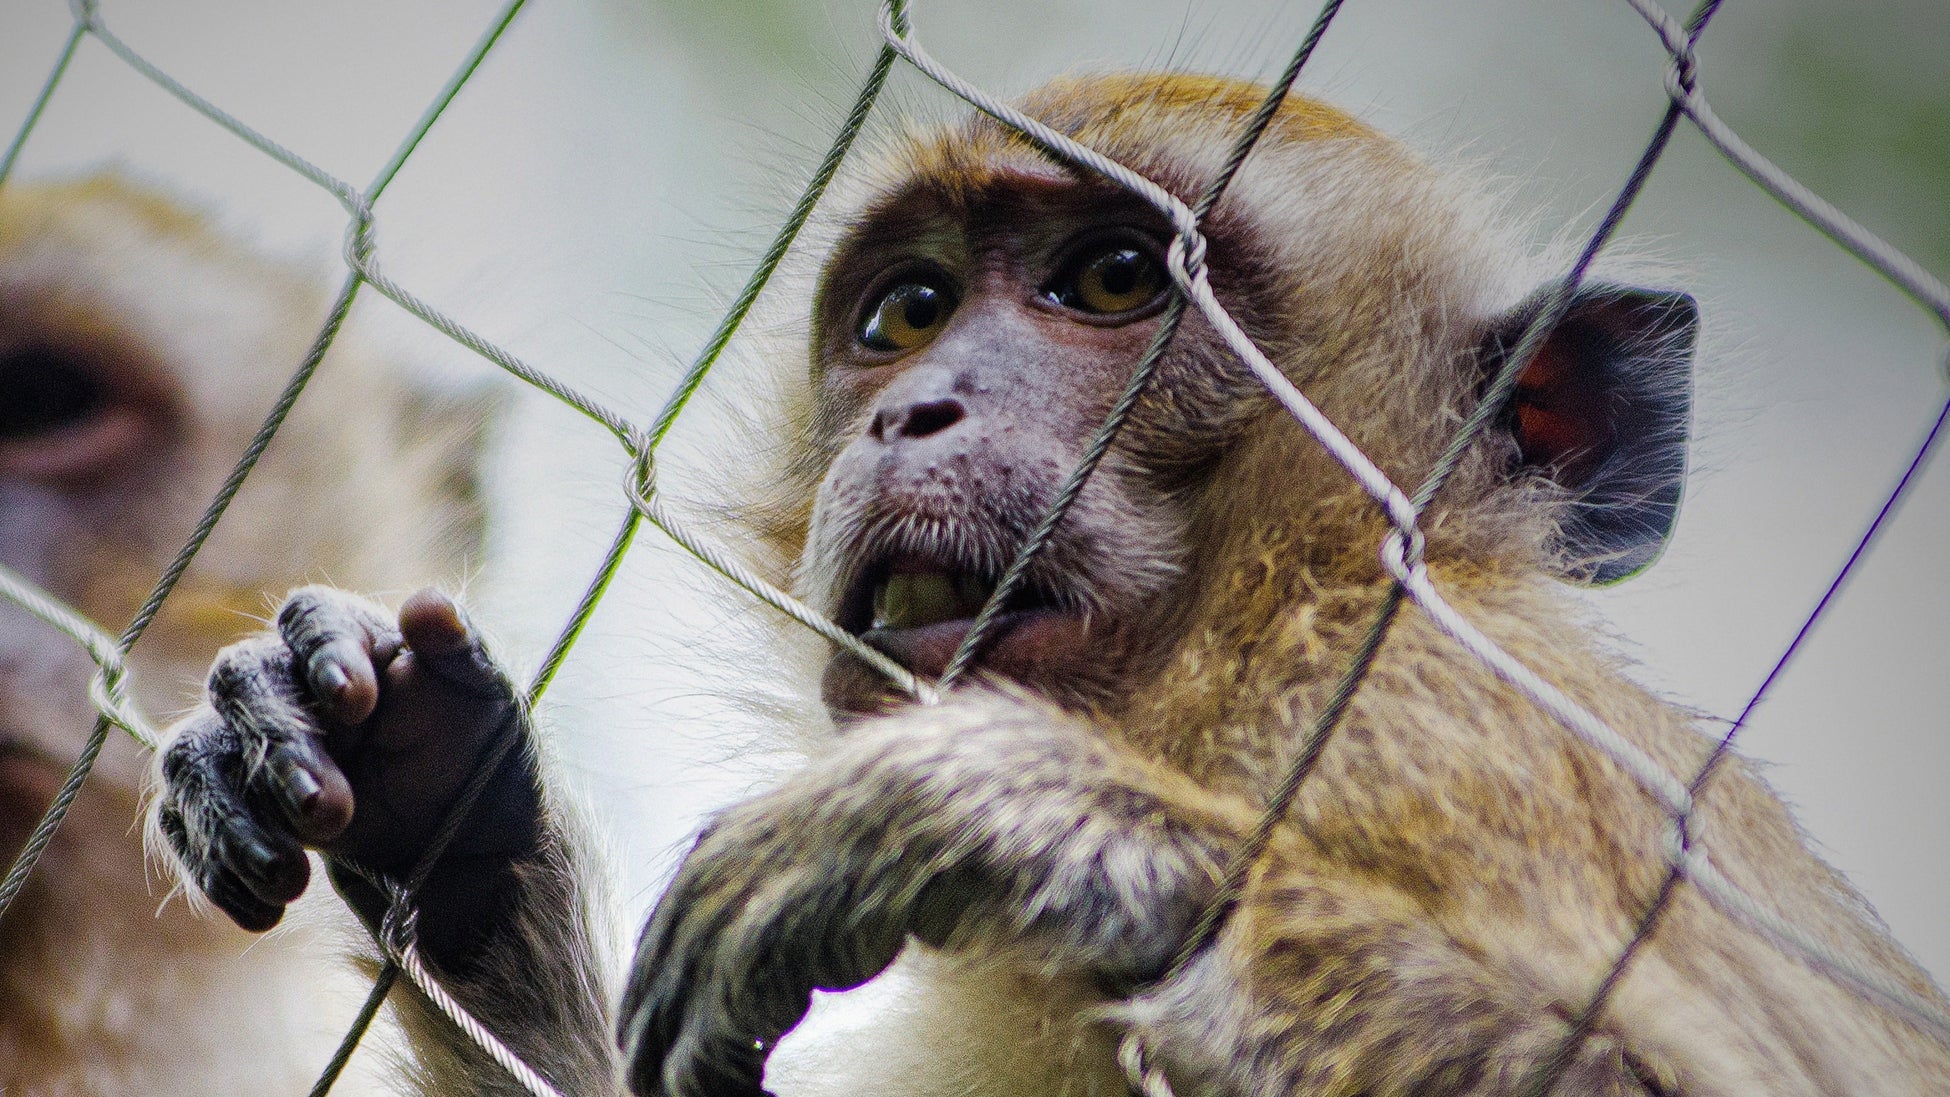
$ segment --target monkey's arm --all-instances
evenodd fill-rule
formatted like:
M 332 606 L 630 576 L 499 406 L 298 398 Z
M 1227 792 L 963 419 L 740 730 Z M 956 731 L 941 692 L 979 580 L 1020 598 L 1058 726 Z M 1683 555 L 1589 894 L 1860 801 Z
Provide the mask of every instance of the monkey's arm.
M 767 1051 L 806 1014 L 812 989 L 847 989 L 874 977 L 894 959 L 907 935 L 946 949 L 1008 949 L 1043 969 L 1093 978 L 1108 994 L 1139 993 L 1105 1015 L 1128 1023 L 1181 1084 L 1180 1094 L 1344 1093 L 1508 1094 L 1555 1052 L 1570 1016 L 1548 991 L 1489 965 L 1484 951 L 1438 927 L 1413 889 L 1327 854 L 1291 831 L 1274 844 L 1218 942 L 1187 970 L 1159 984 L 1259 809 L 1200 787 L 1181 774 L 1146 763 L 1047 706 L 1004 698 L 962 697 L 937 709 L 914 709 L 856 727 L 837 755 L 774 792 L 726 811 L 703 835 L 644 929 L 624 999 L 621 1034 L 632 1092 L 682 1097 L 758 1095 Z M 1602 1031 L 1568 1062 L 1562 1091 L 1636 1097 L 1680 1092 L 1647 1082 L 1659 1074 Z
M 278 616 L 278 630 L 224 649 L 211 672 L 207 705 L 180 724 L 162 755 L 156 823 L 190 881 L 245 929 L 268 930 L 308 884 L 307 846 L 325 851 L 333 882 L 367 926 L 379 929 L 388 901 L 352 864 L 398 883 L 410 875 L 479 764 L 504 742 L 508 746 L 477 804 L 415 894 L 419 951 L 436 976 L 475 1017 L 565 1093 L 608 1093 L 614 1085 L 602 974 L 577 873 L 571 829 L 546 800 L 529 726 L 509 684 L 453 603 L 429 591 L 408 599 L 397 620 L 364 600 L 320 587 L 294 592 Z M 419 1059 L 419 1085 L 428 1094 L 522 1093 L 519 1084 L 417 993 L 403 986 L 393 996 Z
M 1252 819 L 1174 774 L 1160 773 L 1046 706 L 993 696 L 963 697 L 938 709 L 916 709 L 854 727 L 838 755 L 769 794 L 727 810 L 704 832 L 642 933 L 624 1001 L 621 1033 L 633 1092 L 676 1096 L 758 1094 L 765 1052 L 806 1013 L 811 990 L 855 987 L 890 965 L 909 933 L 930 945 L 972 949 L 1025 942 L 1048 966 L 1086 974 L 1115 991 L 1161 974 L 1217 883 L 1223 859 Z

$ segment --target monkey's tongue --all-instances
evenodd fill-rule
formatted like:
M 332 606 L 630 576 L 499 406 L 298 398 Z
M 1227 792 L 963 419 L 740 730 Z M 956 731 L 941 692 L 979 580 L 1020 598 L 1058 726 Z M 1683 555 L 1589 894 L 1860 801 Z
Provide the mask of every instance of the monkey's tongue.
M 997 617 L 993 633 L 977 663 L 982 669 L 1008 677 L 1023 678 L 1054 658 L 1067 658 L 1082 636 L 1081 618 L 1051 609 L 1006 611 Z M 872 629 L 861 638 L 916 673 L 928 678 L 939 678 L 973 626 L 973 614 L 960 618 L 907 628 Z
M 1080 615 L 1047 608 L 1012 610 L 998 616 L 992 637 L 975 664 L 981 672 L 1028 684 L 1066 678 L 1097 661 Z M 864 632 L 860 638 L 924 678 L 938 680 L 973 626 L 974 609 L 967 616 L 908 628 L 879 627 Z M 836 713 L 867 714 L 883 708 L 890 699 L 888 682 L 866 663 L 843 653 L 829 662 L 822 681 L 822 696 Z

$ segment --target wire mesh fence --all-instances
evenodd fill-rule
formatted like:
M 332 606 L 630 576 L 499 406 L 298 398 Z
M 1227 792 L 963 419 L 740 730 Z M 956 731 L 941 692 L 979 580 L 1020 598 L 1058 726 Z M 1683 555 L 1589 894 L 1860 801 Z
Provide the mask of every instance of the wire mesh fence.
M 1701 768 L 1672 773 L 1504 650 L 1449 604 L 1421 561 L 1420 513 L 1450 476 L 1467 445 L 1500 408 L 1547 332 L 1565 315 L 1578 288 L 1682 126 L 1692 126 L 1735 170 L 1950 328 L 1950 287 L 1768 161 L 1719 118 L 1704 93 L 1697 46 L 1722 5 L 1708 0 L 1682 22 L 1650 0 L 1626 0 L 1666 54 L 1666 108 L 1609 209 L 1504 362 L 1471 419 L 1455 432 L 1439 464 L 1411 491 L 1391 481 L 1254 345 L 1214 295 L 1206 275 L 1200 225 L 1340 12 L 1342 0 L 1327 2 L 1260 109 L 1235 137 L 1227 166 L 1194 203 L 1030 118 L 944 66 L 925 48 L 904 0 L 888 0 L 880 13 L 881 46 L 833 143 L 755 270 L 664 406 L 646 425 L 506 350 L 387 275 L 375 235 L 379 200 L 520 13 L 523 0 L 504 7 L 372 180 L 362 187 L 339 178 L 203 97 L 118 37 L 95 0 L 74 0 L 72 29 L 54 58 L 46 82 L 0 160 L 3 186 L 84 40 L 94 39 L 131 68 L 221 128 L 334 198 L 345 211 L 345 280 L 313 342 L 234 468 L 127 627 L 113 635 L 9 569 L 0 566 L 0 595 L 73 639 L 97 667 L 89 692 L 99 717 L 72 769 L 0 884 L 0 918 L 17 898 L 75 802 L 109 735 L 118 728 L 153 748 L 157 736 L 129 700 L 124 663 L 209 537 L 331 349 L 355 300 L 368 288 L 475 354 L 601 426 L 622 449 L 627 469 L 621 518 L 601 563 L 527 687 L 528 703 L 538 702 L 566 661 L 646 521 L 734 585 L 880 670 L 899 688 L 926 704 L 975 664 L 999 612 L 1119 434 L 1188 309 L 1196 309 L 1278 402 L 1328 450 L 1385 516 L 1391 530 L 1376 550 L 1395 587 L 1372 623 L 1362 656 L 1344 670 L 1339 686 L 1178 960 L 1182 964 L 1217 933 L 1274 829 L 1297 796 L 1398 615 L 1409 607 L 1426 615 L 1483 665 L 1557 717 L 1566 729 L 1610 757 L 1664 809 L 1667 828 L 1662 886 L 1648 896 L 1632 940 L 1607 970 L 1592 974 L 1592 991 L 1558 1054 L 1538 1066 L 1530 1091 L 1546 1094 L 1590 1031 L 1640 946 L 1653 933 L 1680 888 L 1690 886 L 1721 910 L 1846 988 L 1900 1013 L 1911 1023 L 1950 1045 L 1950 1017 L 1928 1000 L 1823 944 L 1723 877 L 1691 826 L 1696 797 L 1910 492 L 1950 417 L 1948 400 L 1928 424 L 1905 469 L 1814 606 Z M 730 549 L 702 536 L 662 499 L 657 484 L 657 450 L 706 380 L 846 160 L 891 73 L 903 62 L 1062 162 L 1106 177 L 1154 206 L 1174 228 L 1168 264 L 1177 291 L 1158 336 L 1056 502 L 1003 577 L 939 682 L 924 681 L 764 578 Z M 398 977 L 404 975 L 534 1094 L 554 1089 L 463 1010 L 421 964 L 411 935 L 411 879 L 399 888 L 379 942 L 390 960 L 313 1092 L 328 1092 Z M 1168 1088 L 1143 1048 L 1131 1042 L 1123 1058 L 1134 1090 L 1155 1094 Z M 448 832 L 464 818 L 483 782 L 476 780 L 453 810 Z M 416 877 L 441 854 L 436 842 Z M 500 759 L 488 758 L 478 773 L 484 779 Z

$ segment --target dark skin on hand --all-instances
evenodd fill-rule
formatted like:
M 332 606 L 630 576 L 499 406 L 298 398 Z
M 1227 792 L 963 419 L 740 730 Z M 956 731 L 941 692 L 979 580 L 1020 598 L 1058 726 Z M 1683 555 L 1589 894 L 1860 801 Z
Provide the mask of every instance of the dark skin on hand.
M 260 931 L 275 925 L 309 882 L 305 847 L 326 853 L 334 883 L 369 926 L 377 926 L 387 907 L 386 896 L 343 864 L 349 861 L 399 884 L 412 873 L 480 760 L 517 729 L 512 687 L 487 655 L 459 607 L 442 593 L 421 590 L 401 605 L 396 628 L 367 603 L 321 588 L 296 592 L 279 613 L 278 633 L 228 648 L 211 674 L 208 734 L 179 736 L 162 765 L 172 788 L 188 783 L 210 790 L 211 800 L 184 812 L 176 797 L 167 798 L 159 814 L 165 833 L 181 834 L 198 819 L 215 835 L 206 858 L 191 867 L 205 893 L 243 927 Z M 510 897 L 512 864 L 533 856 L 541 836 L 539 790 L 528 745 L 514 744 L 416 896 L 421 950 L 445 968 L 465 965 Z M 262 777 L 239 796 L 220 777 L 237 760 L 220 749 L 235 734 L 214 723 L 219 712 L 231 726 L 257 729 L 266 739 Z

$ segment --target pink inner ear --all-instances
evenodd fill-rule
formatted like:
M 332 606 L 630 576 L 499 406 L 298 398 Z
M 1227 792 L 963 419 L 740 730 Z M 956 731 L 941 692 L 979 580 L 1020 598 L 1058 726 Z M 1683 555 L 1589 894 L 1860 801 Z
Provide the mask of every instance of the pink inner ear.
M 1513 403 L 1515 435 L 1524 464 L 1552 471 L 1560 482 L 1572 487 L 1579 486 L 1602 460 L 1613 438 L 1612 425 L 1603 403 L 1604 391 L 1595 379 L 1576 371 L 1561 349 L 1553 343 L 1540 348 L 1519 379 Z

